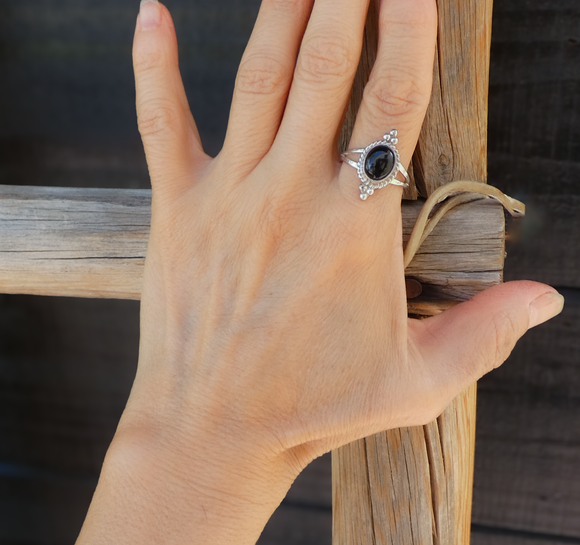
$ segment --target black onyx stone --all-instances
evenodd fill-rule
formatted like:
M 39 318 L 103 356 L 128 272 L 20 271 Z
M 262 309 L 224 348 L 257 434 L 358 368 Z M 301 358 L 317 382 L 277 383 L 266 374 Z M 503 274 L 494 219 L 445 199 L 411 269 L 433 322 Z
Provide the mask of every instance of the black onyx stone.
M 387 177 L 392 172 L 395 165 L 395 154 L 388 146 L 377 146 L 368 155 L 365 162 L 365 172 L 370 179 L 374 181 L 379 181 Z

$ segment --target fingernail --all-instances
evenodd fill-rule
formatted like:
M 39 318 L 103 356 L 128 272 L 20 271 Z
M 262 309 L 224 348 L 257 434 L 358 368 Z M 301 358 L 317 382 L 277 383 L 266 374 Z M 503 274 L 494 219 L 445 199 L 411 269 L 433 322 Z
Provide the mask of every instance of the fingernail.
M 151 30 L 159 26 L 161 19 L 161 9 L 158 0 L 141 0 L 139 18 L 140 26 L 141 30 Z
M 551 292 L 543 295 L 538 298 L 531 303 L 529 309 L 529 329 L 537 326 L 553 318 L 561 313 L 563 309 L 565 300 L 563 296 L 555 292 Z

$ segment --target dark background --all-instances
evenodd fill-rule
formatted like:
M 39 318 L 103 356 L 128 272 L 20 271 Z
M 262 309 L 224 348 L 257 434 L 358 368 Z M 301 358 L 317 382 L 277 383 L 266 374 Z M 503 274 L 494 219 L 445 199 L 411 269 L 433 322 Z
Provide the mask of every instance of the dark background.
M 580 544 L 580 268 L 580 2 L 576 0 L 500 0 L 495 7 L 491 74 L 489 164 L 490 183 L 529 204 L 519 243 L 508 246 L 507 279 L 529 278 L 554 284 L 567 298 L 563 315 L 525 336 L 506 365 L 480 382 L 473 521 L 474 545 Z M 96 483 L 99 469 L 127 397 L 137 363 L 139 303 L 131 302 L 0 295 L 0 545 L 62 545 L 74 543 Z M 0 184 L 148 188 L 149 181 L 135 119 L 131 48 L 138 0 L 0 0 Z M 178 29 L 182 71 L 191 105 L 208 153 L 217 154 L 223 141 L 236 69 L 258 11 L 259 0 L 167 0 Z M 304 472 L 268 526 L 260 544 L 330 544 L 331 527 L 330 457 L 324 456 Z

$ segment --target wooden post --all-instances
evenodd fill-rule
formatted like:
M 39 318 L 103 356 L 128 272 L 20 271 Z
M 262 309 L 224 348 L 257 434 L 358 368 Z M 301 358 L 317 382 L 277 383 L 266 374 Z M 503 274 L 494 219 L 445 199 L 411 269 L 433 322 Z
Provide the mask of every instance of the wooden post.
M 333 453 L 333 545 L 467 545 L 470 540 L 471 510 L 475 441 L 476 385 L 455 400 L 438 420 L 424 427 L 389 431 L 346 446 Z M 439 16 L 439 31 L 432 100 L 413 161 L 414 188 L 405 195 L 413 199 L 418 193 L 426 197 L 443 184 L 460 179 L 486 181 L 487 109 L 492 0 L 438 0 Z M 343 146 L 348 137 L 376 51 L 378 0 L 371 0 L 365 46 L 342 140 Z

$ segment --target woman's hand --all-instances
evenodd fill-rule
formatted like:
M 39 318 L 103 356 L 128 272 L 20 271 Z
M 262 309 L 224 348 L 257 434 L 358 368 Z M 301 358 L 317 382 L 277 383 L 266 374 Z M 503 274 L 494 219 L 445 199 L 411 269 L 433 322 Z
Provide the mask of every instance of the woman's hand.
M 526 282 L 499 286 L 437 317 L 422 321 L 407 320 L 401 228 L 401 188 L 389 185 L 366 202 L 360 201 L 356 169 L 339 161 L 337 143 L 361 51 L 368 0 L 265 0 L 238 74 L 226 139 L 222 152 L 213 160 L 204 153 L 179 75 L 176 38 L 169 12 L 154 0 L 143 2 L 134 42 L 138 118 L 153 186 L 152 223 L 143 287 L 139 368 L 131 397 L 107 459 L 81 542 L 152 543 L 253 543 L 297 474 L 314 458 L 338 446 L 389 428 L 424 424 L 436 418 L 458 393 L 504 361 L 523 332 L 561 311 L 562 298 L 547 286 Z M 437 24 L 436 0 L 382 0 L 379 53 L 353 132 L 350 148 L 361 148 L 397 128 L 402 164 L 410 163 L 430 97 Z

